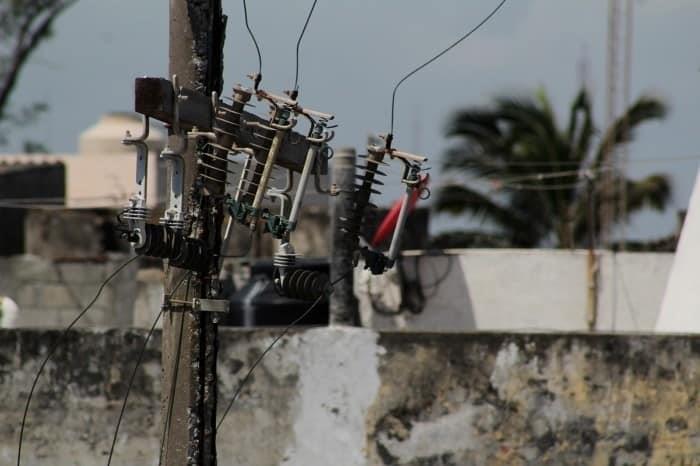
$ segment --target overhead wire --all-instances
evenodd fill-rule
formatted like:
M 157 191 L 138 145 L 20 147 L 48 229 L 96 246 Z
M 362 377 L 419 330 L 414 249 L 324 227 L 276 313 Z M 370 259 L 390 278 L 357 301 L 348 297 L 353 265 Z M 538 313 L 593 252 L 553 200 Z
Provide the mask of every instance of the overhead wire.
M 582 162 L 569 160 L 559 161 L 515 161 L 485 160 L 474 163 L 467 162 L 467 165 L 492 165 L 495 167 L 522 166 L 559 166 L 563 167 L 570 166 L 580 166 Z M 700 160 L 700 155 L 691 155 L 689 156 L 661 157 L 642 158 L 632 159 L 627 162 L 632 164 L 637 163 L 677 162 L 695 161 Z M 600 164 L 599 167 L 605 167 L 612 168 L 612 164 Z
M 394 130 L 394 120 L 396 95 L 399 88 L 406 80 L 444 55 L 470 36 L 490 20 L 501 8 L 505 4 L 507 0 L 501 0 L 497 7 L 478 24 L 454 42 L 444 49 L 422 64 L 415 68 L 398 81 L 393 90 L 391 104 L 390 129 L 390 134 L 393 134 Z
M 255 89 L 257 89 L 262 79 L 262 58 L 260 49 L 259 45 L 251 28 L 249 22 L 248 15 L 247 4 L 246 0 L 243 0 L 244 19 L 246 28 L 251 38 L 256 50 L 258 62 L 258 72 L 255 78 Z
M 179 368 L 182 345 L 182 339 L 184 332 L 184 327 L 185 315 L 183 311 L 180 316 L 180 323 L 177 342 L 173 371 L 171 379 L 169 398 L 161 441 L 159 453 L 159 460 L 158 465 L 160 466 L 162 462 L 165 443 L 169 437 L 172 414 L 174 403 L 176 384 L 179 372 Z M 189 294 L 190 283 L 192 274 L 190 273 L 187 282 L 186 295 Z
M 565 190 L 572 189 L 581 185 L 587 181 L 582 179 L 574 183 L 563 184 L 553 184 L 549 185 L 537 184 L 504 184 L 492 190 L 493 191 L 505 188 L 519 190 L 544 191 L 550 191 Z
M 295 78 L 293 90 L 294 94 L 298 93 L 299 67 L 300 69 L 300 47 L 302 39 L 306 31 L 312 15 L 317 4 L 317 0 L 314 0 L 303 27 L 296 44 L 296 65 Z
M 108 283 L 130 264 L 139 258 L 139 256 L 134 256 L 125 261 L 112 272 L 102 283 L 99 287 L 95 296 L 87 305 L 62 332 L 55 343 L 51 346 L 46 356 L 40 365 L 38 370 L 34 378 L 26 401 L 21 423 L 18 446 L 17 459 L 17 466 L 21 466 L 21 455 L 27 416 L 31 401 L 39 379 L 46 365 L 58 348 L 63 339 L 66 335 L 91 308 L 99 298 L 102 292 Z
M 162 316 L 164 311 L 161 309 L 155 319 L 150 329 L 145 338 L 142 346 L 137 358 L 136 363 L 132 372 L 127 388 L 118 419 L 116 425 L 108 457 L 107 466 L 110 466 L 115 448 L 121 423 L 125 414 L 126 409 L 130 393 L 134 383 L 137 373 L 150 340 L 155 331 L 156 327 Z M 191 270 L 188 273 L 183 275 L 181 279 L 171 292 L 174 293 L 191 274 Z
M 246 374 L 238 385 L 231 400 L 227 406 L 221 418 L 217 424 L 216 429 L 217 434 L 226 417 L 245 386 L 255 370 L 269 352 L 271 351 L 278 341 L 288 333 L 290 329 L 306 317 L 311 312 L 315 309 L 315 308 L 329 293 L 329 291 L 319 295 L 313 303 L 298 317 L 284 328 L 273 340 L 253 363 Z M 348 277 L 353 272 L 350 271 L 329 284 L 332 294 L 332 287 Z

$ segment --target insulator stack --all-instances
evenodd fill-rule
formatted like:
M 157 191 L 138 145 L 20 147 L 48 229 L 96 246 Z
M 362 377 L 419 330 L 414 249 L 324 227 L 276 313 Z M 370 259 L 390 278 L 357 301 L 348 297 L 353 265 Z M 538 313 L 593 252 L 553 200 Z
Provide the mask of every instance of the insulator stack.
M 194 238 L 185 237 L 181 232 L 164 225 L 145 224 L 145 240 L 143 245 L 135 248 L 135 252 L 140 255 L 164 259 L 169 259 L 169 264 L 176 267 L 196 271 L 205 271 L 209 263 L 209 253 L 205 243 L 201 240 Z
M 329 292 L 330 286 L 330 282 L 328 276 L 320 272 L 300 269 L 295 269 L 288 273 L 287 277 L 282 283 L 279 289 L 280 293 L 285 296 L 294 299 L 309 301 L 315 300 Z
M 372 195 L 381 193 L 373 187 L 385 184 L 378 178 L 387 175 L 379 169 L 379 165 L 387 165 L 383 162 L 384 152 L 370 150 L 365 164 L 358 167 L 364 172 L 356 176 L 358 181 L 350 198 L 350 208 L 351 214 L 350 218 L 342 218 L 341 230 L 345 233 L 352 249 L 357 249 L 359 242 L 359 237 L 362 226 L 366 220 L 368 210 L 373 210 L 377 207 L 369 201 Z
M 148 218 L 150 214 L 150 210 L 148 208 L 134 207 L 133 206 L 127 208 L 120 216 L 122 219 L 134 221 L 144 221 Z
M 245 106 L 251 98 L 251 92 L 241 87 L 235 87 L 233 93 L 232 103 L 228 104 L 220 101 L 215 108 L 216 112 L 214 118 L 213 132 L 215 136 L 215 141 L 209 141 L 204 150 L 198 153 L 199 159 L 199 175 L 202 179 L 216 182 L 224 185 L 228 184 L 228 174 L 235 174 L 231 169 L 231 165 L 237 163 L 228 157 L 235 152 L 239 138 L 243 111 Z
M 288 245 L 286 250 L 282 247 L 278 250 L 274 256 L 273 261 L 274 267 L 286 270 L 295 266 L 296 262 L 297 255 L 292 248 Z

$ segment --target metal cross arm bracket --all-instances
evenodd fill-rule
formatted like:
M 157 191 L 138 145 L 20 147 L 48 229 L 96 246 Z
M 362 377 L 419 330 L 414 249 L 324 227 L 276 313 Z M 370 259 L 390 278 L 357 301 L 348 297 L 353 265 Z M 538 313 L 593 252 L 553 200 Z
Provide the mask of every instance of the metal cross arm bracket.
M 163 307 L 175 310 L 179 308 L 186 308 L 189 310 L 196 312 L 207 312 L 228 313 L 230 309 L 229 308 L 229 300 L 212 299 L 198 298 L 194 298 L 190 301 L 170 298 L 170 295 L 164 295 L 164 302 Z
M 176 107 L 176 95 L 171 81 L 163 78 L 143 77 L 135 79 L 135 104 L 134 108 L 136 112 L 170 125 L 174 123 Z M 184 130 L 190 130 L 196 127 L 199 131 L 206 132 L 214 131 L 215 123 L 215 111 L 211 97 L 200 92 L 183 87 L 180 92 L 181 96 L 178 106 L 180 127 Z M 275 163 L 280 166 L 301 173 L 303 169 L 309 145 L 304 136 L 296 132 L 289 131 L 283 140 Z M 250 130 L 242 127 L 238 135 L 237 145 L 241 147 L 250 147 L 258 141 Z M 241 118 L 248 123 L 256 122 L 262 124 L 268 124 L 267 120 L 244 110 Z M 322 175 L 327 173 L 327 162 L 320 167 Z

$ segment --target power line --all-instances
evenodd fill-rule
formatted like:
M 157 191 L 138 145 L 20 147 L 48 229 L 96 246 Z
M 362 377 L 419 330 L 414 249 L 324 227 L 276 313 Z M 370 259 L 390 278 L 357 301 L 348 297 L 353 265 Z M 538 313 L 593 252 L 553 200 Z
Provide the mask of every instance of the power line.
M 507 184 L 495 189 L 500 189 L 504 187 L 509 189 L 520 190 L 543 191 L 548 191 L 567 190 L 575 188 L 581 186 L 586 180 L 582 179 L 575 183 L 563 184 L 542 185 L 532 184 Z
M 582 162 L 572 161 L 489 161 L 488 160 L 479 162 L 469 163 L 466 165 L 492 165 L 496 168 L 500 167 L 519 166 L 559 166 L 563 167 L 570 166 L 580 166 Z M 700 155 L 694 155 L 690 156 L 666 157 L 643 158 L 626 161 L 628 163 L 646 163 L 669 162 L 678 162 L 695 161 L 700 160 Z M 612 167 L 612 164 L 600 164 L 599 167 Z
M 255 78 L 255 88 L 257 89 L 261 81 L 262 77 L 262 58 L 260 49 L 259 45 L 251 28 L 249 24 L 248 13 L 247 8 L 247 4 L 246 0 L 243 0 L 243 5 L 245 25 L 248 32 L 252 40 L 256 50 L 258 62 L 258 72 Z
M 490 20 L 501 8 L 506 2 L 506 0 L 502 0 L 495 9 L 473 28 L 447 47 L 422 64 L 411 71 L 398 81 L 393 90 L 392 95 L 390 125 L 390 134 L 393 134 L 394 124 L 395 103 L 396 93 L 403 82 L 444 55 L 470 36 Z
M 521 181 L 534 180 L 543 180 L 564 177 L 579 176 L 577 177 L 588 176 L 596 172 L 601 172 L 611 170 L 611 168 L 605 167 L 599 168 L 589 168 L 577 170 L 573 170 L 554 172 L 546 172 L 501 179 L 495 179 L 493 180 L 503 184 L 510 184 Z
M 298 93 L 298 84 L 300 60 L 299 59 L 300 45 L 307 28 L 312 15 L 317 4 L 317 0 L 314 0 L 303 27 L 296 44 L 296 65 L 295 78 L 293 90 L 294 94 Z
M 254 362 L 244 377 L 239 384 L 232 398 L 217 425 L 216 430 L 217 433 L 229 412 L 249 379 L 256 368 L 265 357 L 273 348 L 279 340 L 285 336 L 292 327 L 298 323 L 310 313 L 329 293 L 322 293 L 309 307 L 308 309 L 297 318 L 285 327 L 274 339 Z M 331 287 L 343 280 L 349 275 L 349 273 L 340 277 L 336 280 L 330 283 L 330 287 Z
M 139 258 L 139 256 L 134 256 L 123 263 L 112 272 L 102 283 L 99 287 L 95 296 L 90 302 L 67 327 L 63 330 L 58 339 L 49 350 L 47 356 L 42 362 L 34 379 L 26 402 L 22 419 L 19 438 L 17 458 L 17 466 L 21 466 L 21 454 L 26 420 L 30 404 L 38 381 L 47 363 L 54 354 L 62 340 L 67 334 L 97 301 L 106 285 L 125 268 L 130 264 Z

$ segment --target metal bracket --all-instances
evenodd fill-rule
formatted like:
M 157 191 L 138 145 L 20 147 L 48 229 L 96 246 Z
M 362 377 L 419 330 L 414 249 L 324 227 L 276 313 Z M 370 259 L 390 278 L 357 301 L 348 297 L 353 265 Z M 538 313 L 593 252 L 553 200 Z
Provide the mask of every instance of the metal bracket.
M 172 124 L 175 114 L 176 93 L 170 80 L 162 78 L 143 77 L 135 79 L 135 111 L 165 123 Z M 179 110 L 179 122 L 181 129 L 186 131 L 196 127 L 201 131 L 209 132 L 214 130 L 215 111 L 211 101 L 211 96 L 183 87 L 179 89 L 180 95 Z M 309 144 L 303 135 L 290 130 L 282 142 L 276 164 L 300 173 L 303 169 Z M 239 135 L 240 139 L 239 146 L 248 148 L 258 140 L 248 128 L 242 127 Z M 268 124 L 267 120 L 249 112 L 243 112 L 242 119 L 249 123 L 256 122 L 262 124 Z M 327 160 L 321 160 L 320 172 L 326 175 L 328 165 Z
M 165 295 L 163 307 L 171 307 L 171 305 L 178 307 L 188 308 L 192 311 L 197 312 L 204 312 L 229 313 L 229 300 L 194 298 L 190 301 L 175 299 L 171 299 L 169 295 Z

